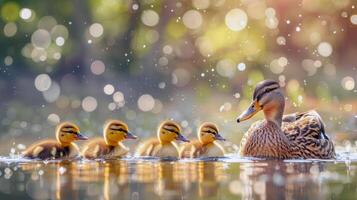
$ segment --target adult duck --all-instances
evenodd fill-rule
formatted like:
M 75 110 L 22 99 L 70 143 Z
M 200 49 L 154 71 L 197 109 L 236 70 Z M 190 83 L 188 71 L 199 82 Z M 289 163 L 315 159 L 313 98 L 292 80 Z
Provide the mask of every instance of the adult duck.
M 330 159 L 335 157 L 335 152 L 333 143 L 328 137 L 325 132 L 324 125 L 321 118 L 318 113 L 314 110 L 302 113 L 297 113 L 283 116 L 285 105 L 285 98 L 279 83 L 273 80 L 265 80 L 257 84 L 253 94 L 253 100 L 249 108 L 240 115 L 237 120 L 238 123 L 249 119 L 262 110 L 266 119 L 254 123 L 244 135 L 241 141 L 240 148 L 240 156 L 279 159 L 294 159 L 298 158 L 309 159 Z

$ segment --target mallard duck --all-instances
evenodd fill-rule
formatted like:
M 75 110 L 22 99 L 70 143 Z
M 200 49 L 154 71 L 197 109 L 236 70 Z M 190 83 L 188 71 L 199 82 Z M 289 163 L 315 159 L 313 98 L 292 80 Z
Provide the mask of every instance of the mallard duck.
M 87 137 L 80 134 L 79 128 L 75 124 L 68 122 L 63 122 L 56 127 L 56 140 L 44 140 L 33 144 L 25 150 L 22 154 L 25 158 L 46 160 L 47 159 L 68 159 L 77 157 L 79 153 L 79 150 L 76 144 L 72 142 L 79 140 L 87 140 Z
M 184 144 L 180 151 L 180 157 L 182 158 L 186 158 L 209 157 L 217 157 L 224 156 L 225 152 L 224 148 L 219 144 L 214 141 L 219 140 L 224 141 L 225 139 L 220 135 L 217 127 L 214 123 L 206 122 L 199 127 L 197 134 L 198 140 L 191 141 L 190 143 Z
M 121 121 L 117 120 L 110 120 L 105 123 L 103 130 L 103 138 L 95 138 L 91 139 L 88 143 L 84 145 L 82 152 L 82 157 L 89 159 L 104 158 L 109 159 L 118 158 L 127 155 L 129 149 L 120 142 L 126 139 L 136 139 L 137 137 L 129 132 L 127 124 Z
M 184 137 L 181 133 L 181 129 L 179 125 L 175 122 L 174 121 L 166 120 L 159 125 L 157 133 L 157 140 L 156 138 L 150 139 L 142 143 L 139 147 L 136 153 L 136 155 L 141 156 L 152 156 L 164 158 L 165 157 L 169 157 L 178 158 L 179 156 L 179 150 L 177 144 L 173 141 L 176 140 L 185 142 L 189 142 L 189 140 Z
M 265 120 L 259 121 L 252 125 L 242 138 L 240 146 L 240 152 L 241 156 L 268 158 L 283 159 L 303 158 L 306 159 L 329 159 L 335 157 L 334 145 L 325 132 L 322 120 L 318 113 L 314 110 L 302 113 L 297 113 L 289 115 L 283 116 L 285 104 L 285 98 L 278 82 L 271 80 L 266 80 L 259 83 L 256 87 L 253 94 L 253 101 L 248 109 L 239 116 L 237 120 L 238 123 L 249 119 L 263 109 Z

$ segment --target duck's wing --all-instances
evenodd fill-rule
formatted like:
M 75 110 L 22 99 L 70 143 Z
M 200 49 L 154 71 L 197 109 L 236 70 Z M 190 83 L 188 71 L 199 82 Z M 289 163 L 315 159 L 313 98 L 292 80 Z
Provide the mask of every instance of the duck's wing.
M 331 158 L 335 157 L 334 145 L 333 144 L 326 134 L 324 124 L 320 116 L 316 111 L 312 110 L 307 112 L 301 113 L 295 113 L 290 115 L 284 116 L 283 120 L 282 129 L 285 134 L 288 138 L 294 145 L 298 149 L 295 149 L 295 157 L 310 158 Z
M 320 116 L 316 111 L 313 110 L 301 113 L 296 113 L 288 115 L 285 115 L 283 118 L 282 130 L 287 136 L 290 140 L 294 140 L 297 137 L 309 137 L 319 139 L 324 139 L 329 140 L 329 139 L 325 132 L 325 127 L 323 122 Z

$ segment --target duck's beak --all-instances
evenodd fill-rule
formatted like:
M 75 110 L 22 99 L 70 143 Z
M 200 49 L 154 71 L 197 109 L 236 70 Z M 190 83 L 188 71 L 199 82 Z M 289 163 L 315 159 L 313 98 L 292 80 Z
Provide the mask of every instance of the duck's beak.
M 83 135 L 79 133 L 77 134 L 76 135 L 76 140 L 88 140 L 88 137 Z
M 225 141 L 226 139 L 221 136 L 221 135 L 217 133 L 216 135 L 215 133 L 215 140 Z
M 125 139 L 137 139 L 137 136 L 132 134 L 133 133 L 127 132 L 125 136 Z
M 262 107 L 260 106 L 258 101 L 256 100 L 254 100 L 251 104 L 248 109 L 243 112 L 237 119 L 237 123 L 239 123 L 246 120 L 250 119 L 252 117 L 261 110 L 262 110 Z
M 176 139 L 177 140 L 185 142 L 190 142 L 188 139 L 181 134 L 178 134 L 178 135 Z

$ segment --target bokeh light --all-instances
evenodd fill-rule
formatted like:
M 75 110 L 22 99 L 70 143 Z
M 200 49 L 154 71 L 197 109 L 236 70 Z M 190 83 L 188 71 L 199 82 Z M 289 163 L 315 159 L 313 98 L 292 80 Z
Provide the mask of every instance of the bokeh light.
M 92 36 L 96 38 L 101 37 L 103 34 L 104 30 L 102 25 L 98 23 L 96 23 L 92 24 L 89 28 L 89 32 L 91 35 Z
M 151 27 L 156 26 L 159 22 L 159 15 L 153 10 L 147 10 L 143 11 L 143 12 L 141 16 L 141 21 L 147 26 Z
M 11 22 L 10 22 L 6 24 L 3 29 L 4 33 L 5 36 L 8 37 L 13 37 L 17 32 L 17 25 L 15 23 Z
M 92 111 L 96 110 L 98 104 L 96 99 L 95 98 L 91 96 L 89 96 L 85 97 L 82 101 L 82 104 L 81 104 L 84 111 L 89 112 L 94 112 Z
M 137 102 L 138 108 L 142 111 L 146 112 L 150 111 L 154 108 L 155 104 L 155 100 L 151 95 L 147 94 L 144 94 L 139 97 Z
M 20 17 L 24 20 L 29 20 L 32 16 L 32 11 L 28 8 L 24 8 L 20 10 Z
M 100 75 L 105 72 L 105 68 L 106 68 L 104 63 L 100 60 L 97 60 L 93 61 L 90 67 L 91 70 L 93 74 L 98 75 Z
M 341 84 L 344 89 L 347 90 L 353 90 L 355 87 L 355 82 L 353 78 L 349 76 L 344 77 L 341 81 Z
M 225 19 L 225 23 L 229 29 L 233 30 L 234 31 L 240 31 L 244 29 L 247 25 L 248 21 L 248 19 L 247 15 L 243 10 L 236 8 L 231 10 L 226 14 Z
M 47 90 L 51 87 L 51 83 L 52 83 L 51 79 L 48 74 L 39 74 L 35 79 L 34 83 L 35 87 L 37 90 L 42 92 Z
M 331 44 L 327 42 L 322 42 L 318 45 L 318 49 L 317 49 L 319 54 L 324 57 L 329 57 L 332 53 L 333 50 Z
M 203 20 L 201 15 L 200 12 L 199 12 L 195 10 L 190 10 L 186 12 L 185 12 L 182 18 L 183 23 L 187 28 L 191 29 L 195 29 L 199 28 L 202 24 L 202 22 Z
M 113 94 L 115 89 L 113 85 L 109 84 L 108 84 L 104 86 L 103 90 L 106 95 L 112 95 Z

